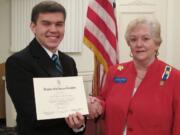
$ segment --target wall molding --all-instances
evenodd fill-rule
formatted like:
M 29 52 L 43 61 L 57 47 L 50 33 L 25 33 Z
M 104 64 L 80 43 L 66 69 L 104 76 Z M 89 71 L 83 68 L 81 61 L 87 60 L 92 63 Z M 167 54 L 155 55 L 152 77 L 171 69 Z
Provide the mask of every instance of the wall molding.
M 90 82 L 88 81 L 92 82 L 93 78 L 93 71 L 81 71 L 77 74 L 79 74 L 79 76 L 83 76 L 83 81 L 86 82 Z
M 156 5 L 155 1 L 153 0 L 149 1 L 145 0 L 130 0 L 132 1 L 128 0 L 130 1 L 126 0 L 122 1 L 124 0 L 120 1 L 117 1 L 117 3 L 121 6 L 133 5 L 138 6 L 152 6 Z

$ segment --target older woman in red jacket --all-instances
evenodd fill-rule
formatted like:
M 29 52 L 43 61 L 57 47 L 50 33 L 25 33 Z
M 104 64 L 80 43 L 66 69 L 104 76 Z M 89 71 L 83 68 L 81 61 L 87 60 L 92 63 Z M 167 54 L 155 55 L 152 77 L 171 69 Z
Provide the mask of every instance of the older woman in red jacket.
M 125 37 L 129 47 L 131 51 L 132 61 L 125 63 L 116 65 L 110 68 L 102 91 L 98 98 L 92 97 L 89 106 L 91 117 L 96 117 L 102 114 L 105 121 L 105 135 L 180 135 L 180 72 L 176 69 L 162 61 L 157 58 L 158 52 L 161 42 L 160 28 L 160 24 L 154 19 L 150 19 L 143 17 L 142 18 L 138 18 L 129 23 L 126 33 Z

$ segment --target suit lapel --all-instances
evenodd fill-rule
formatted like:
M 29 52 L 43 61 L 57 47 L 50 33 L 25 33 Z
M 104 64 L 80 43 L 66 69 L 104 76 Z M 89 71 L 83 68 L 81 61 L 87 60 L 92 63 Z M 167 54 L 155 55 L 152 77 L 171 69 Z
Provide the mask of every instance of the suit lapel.
M 32 54 L 34 58 L 37 62 L 37 63 L 41 68 L 43 70 L 50 76 L 54 77 L 58 76 L 62 76 L 60 74 L 55 67 L 49 56 L 46 52 L 37 41 L 35 38 L 30 44 L 30 49 Z

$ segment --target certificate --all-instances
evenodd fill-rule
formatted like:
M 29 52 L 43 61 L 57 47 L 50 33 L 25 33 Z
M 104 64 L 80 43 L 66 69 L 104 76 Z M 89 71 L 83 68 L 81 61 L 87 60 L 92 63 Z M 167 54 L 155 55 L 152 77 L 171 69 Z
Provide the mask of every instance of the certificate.
M 78 76 L 74 77 L 62 77 L 42 78 L 33 78 L 34 88 L 35 99 L 36 109 L 37 119 L 40 120 L 49 119 L 64 118 L 73 113 L 79 112 L 83 115 L 84 115 L 88 114 L 88 110 L 86 96 L 84 88 L 83 81 L 82 77 Z

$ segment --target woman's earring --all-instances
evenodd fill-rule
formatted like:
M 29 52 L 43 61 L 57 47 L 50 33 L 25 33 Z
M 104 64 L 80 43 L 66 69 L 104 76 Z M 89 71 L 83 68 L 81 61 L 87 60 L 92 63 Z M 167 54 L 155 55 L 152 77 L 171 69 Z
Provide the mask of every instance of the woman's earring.
M 157 49 L 155 56 L 157 57 L 159 55 L 159 51 Z
M 130 52 L 130 57 L 133 57 L 132 52 Z

